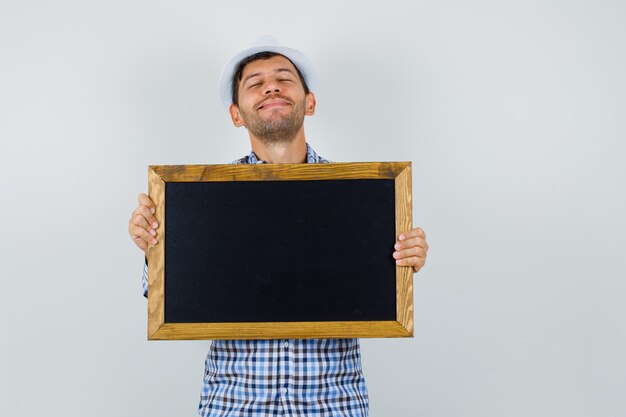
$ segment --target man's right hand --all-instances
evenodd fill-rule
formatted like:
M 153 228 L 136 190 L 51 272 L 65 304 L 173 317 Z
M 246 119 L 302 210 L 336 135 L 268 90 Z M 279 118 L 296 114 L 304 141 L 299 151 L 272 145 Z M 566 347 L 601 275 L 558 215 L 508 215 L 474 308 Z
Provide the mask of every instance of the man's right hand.
M 146 194 L 142 193 L 138 197 L 139 205 L 133 212 L 130 220 L 128 230 L 131 237 L 134 242 L 147 256 L 149 248 L 157 243 L 156 234 L 156 230 L 158 227 L 158 223 L 153 215 L 155 211 L 155 207 L 151 199 Z

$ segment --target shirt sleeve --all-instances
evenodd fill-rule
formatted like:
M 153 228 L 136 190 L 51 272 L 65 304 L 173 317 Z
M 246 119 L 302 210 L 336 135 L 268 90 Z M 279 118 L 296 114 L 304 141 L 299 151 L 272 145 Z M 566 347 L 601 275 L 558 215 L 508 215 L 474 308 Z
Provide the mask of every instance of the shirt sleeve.
M 142 279 L 142 285 L 143 293 L 144 297 L 148 298 L 148 270 L 147 259 L 144 260 Z

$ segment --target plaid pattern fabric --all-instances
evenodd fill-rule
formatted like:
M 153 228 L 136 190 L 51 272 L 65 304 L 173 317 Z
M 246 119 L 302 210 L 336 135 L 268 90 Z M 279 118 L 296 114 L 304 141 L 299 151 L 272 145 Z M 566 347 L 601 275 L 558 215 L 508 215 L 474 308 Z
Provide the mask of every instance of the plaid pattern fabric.
M 286 340 L 219 340 L 213 342 L 206 359 L 204 381 L 198 413 L 204 417 L 230 416 L 349 417 L 365 417 L 368 413 L 368 397 L 360 362 L 359 339 L 290 339 Z
M 197 414 L 203 417 L 249 417 L 274 416 L 297 417 L 366 417 L 368 413 L 368 394 L 361 366 L 359 339 L 284 339 L 280 340 L 213 340 L 205 362 L 204 382 Z M 307 163 L 325 163 L 330 162 L 316 154 L 307 143 Z M 233 162 L 235 164 L 248 164 L 265 163 L 252 153 Z M 147 267 L 145 263 L 142 284 L 145 296 L 147 296 Z

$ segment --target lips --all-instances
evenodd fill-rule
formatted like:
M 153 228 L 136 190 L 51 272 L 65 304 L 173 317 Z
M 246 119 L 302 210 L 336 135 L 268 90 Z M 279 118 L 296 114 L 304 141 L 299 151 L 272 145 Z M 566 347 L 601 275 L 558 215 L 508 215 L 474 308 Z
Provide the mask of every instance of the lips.
M 290 103 L 288 100 L 280 98 L 274 98 L 266 100 L 258 107 L 259 110 L 263 109 L 267 109 L 277 107 L 281 107 L 290 105 Z

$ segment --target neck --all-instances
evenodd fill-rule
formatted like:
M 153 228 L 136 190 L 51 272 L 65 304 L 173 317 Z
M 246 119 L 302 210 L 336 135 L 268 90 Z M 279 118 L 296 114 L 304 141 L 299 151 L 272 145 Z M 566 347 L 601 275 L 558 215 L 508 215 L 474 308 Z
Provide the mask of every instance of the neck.
M 258 158 L 269 163 L 283 164 L 286 163 L 302 163 L 306 162 L 307 149 L 306 148 L 306 142 L 303 128 L 301 128 L 295 138 L 290 142 L 268 143 L 263 142 L 250 133 L 250 138 L 252 149 Z

